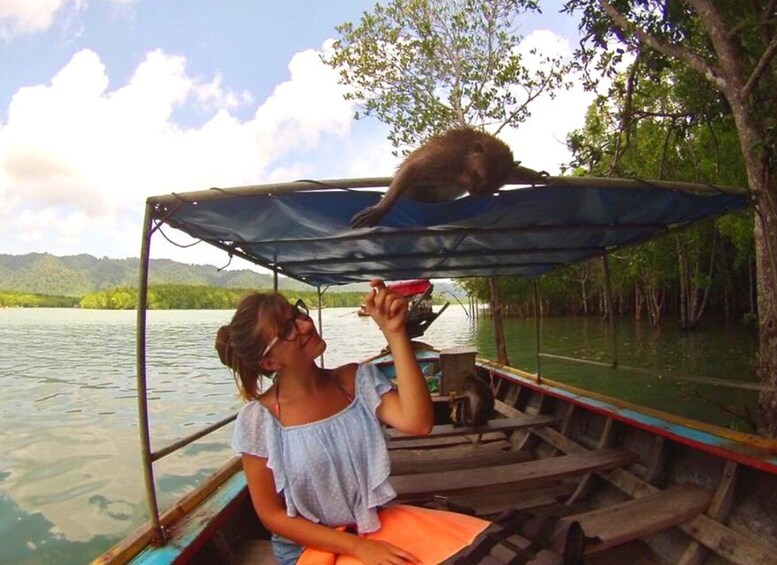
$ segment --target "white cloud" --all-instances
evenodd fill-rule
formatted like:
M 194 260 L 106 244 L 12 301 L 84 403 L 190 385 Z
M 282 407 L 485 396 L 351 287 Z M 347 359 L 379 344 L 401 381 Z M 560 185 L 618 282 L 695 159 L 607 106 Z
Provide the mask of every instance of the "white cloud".
M 83 252 L 96 228 L 127 230 L 122 221 L 128 211 L 138 216 L 147 195 L 290 179 L 287 175 L 310 177 L 319 175 L 327 165 L 311 157 L 317 146 L 332 146 L 326 140 L 343 140 L 351 129 L 353 108 L 343 100 L 336 73 L 321 63 L 316 50 L 295 54 L 289 65 L 290 79 L 278 85 L 272 95 L 258 107 L 253 118 L 243 121 L 230 114 L 230 110 L 250 100 L 250 94 L 230 92 L 219 75 L 207 82 L 187 74 L 185 58 L 156 50 L 146 54 L 127 83 L 111 91 L 108 70 L 94 51 L 81 50 L 46 84 L 18 89 L 7 110 L 7 123 L 0 125 L 0 202 L 7 213 L 0 229 L 3 252 L 26 253 L 48 232 L 48 242 L 67 252 L 80 243 Z M 175 121 L 176 110 L 211 107 L 207 121 L 199 127 L 183 127 Z M 132 235 L 128 253 L 135 255 L 140 226 Z M 114 240 L 113 235 L 101 234 L 101 242 Z
M 0 40 L 9 41 L 19 36 L 45 32 L 51 27 L 57 17 L 62 18 L 62 25 L 67 28 L 69 27 L 72 34 L 80 34 L 79 27 L 72 19 L 77 18 L 79 13 L 87 8 L 88 0 L 1 0 L 0 5 Z M 121 9 L 139 0 L 101 0 Z
M 45 250 L 59 255 L 85 252 L 99 256 L 120 257 L 137 255 L 143 204 L 147 195 L 309 178 L 325 179 L 349 177 L 390 176 L 398 163 L 386 138 L 386 128 L 373 120 L 353 122 L 353 104 L 342 100 L 343 87 L 337 84 L 337 73 L 319 61 L 319 51 L 307 50 L 296 54 L 289 63 L 289 79 L 277 85 L 272 94 L 257 106 L 253 118 L 240 120 L 230 111 L 251 101 L 250 93 L 230 92 L 221 76 L 204 78 L 189 75 L 184 57 L 155 50 L 145 56 L 127 82 L 112 88 L 108 70 L 96 52 L 82 49 L 46 84 L 20 88 L 7 108 L 7 124 L 0 123 L 0 252 L 21 253 Z M 515 155 L 524 165 L 557 174 L 559 164 L 569 160 L 563 141 L 570 130 L 580 126 L 591 95 L 576 87 L 552 100 L 547 97 L 532 103 L 533 117 L 516 130 L 505 130 L 500 136 L 512 146 Z M 151 254 L 192 262 L 226 263 L 224 253 L 202 244 L 183 252 L 156 237 Z M 548 32 L 529 35 L 526 40 L 569 53 L 570 45 Z M 200 117 L 205 110 L 206 121 L 195 127 L 183 127 L 176 119 L 180 112 L 195 110 Z
M 55 13 L 64 5 L 70 3 L 72 0 L 3 0 L 0 4 L 0 39 L 8 40 L 16 36 L 44 31 L 51 26 Z
M 515 159 L 521 161 L 522 165 L 537 170 L 544 170 L 553 175 L 559 174 L 561 165 L 569 162 L 572 158 L 566 146 L 567 133 L 584 125 L 585 111 L 594 98 L 594 94 L 585 90 L 575 76 L 570 76 L 574 86 L 569 90 L 559 90 L 554 98 L 544 94 L 530 103 L 531 116 L 517 128 L 505 129 L 499 136 L 512 147 Z M 525 37 L 519 48 L 523 56 L 523 63 L 528 67 L 539 64 L 540 55 L 570 59 L 573 51 L 568 40 L 548 30 L 536 30 Z M 530 55 L 532 49 L 536 49 L 537 55 Z

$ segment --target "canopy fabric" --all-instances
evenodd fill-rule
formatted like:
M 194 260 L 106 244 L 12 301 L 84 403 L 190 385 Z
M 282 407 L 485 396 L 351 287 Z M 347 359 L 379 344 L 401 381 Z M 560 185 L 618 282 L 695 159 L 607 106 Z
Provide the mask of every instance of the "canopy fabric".
M 203 192 L 148 199 L 153 218 L 278 272 L 318 287 L 363 281 L 378 277 L 390 280 L 515 275 L 531 277 L 625 246 L 647 240 L 666 230 L 747 207 L 745 195 L 710 191 L 701 194 L 652 186 L 621 188 L 582 185 L 577 177 L 575 184 L 506 189 L 494 196 L 464 198 L 436 205 L 401 199 L 376 227 L 353 230 L 348 223 L 355 213 L 380 201 L 381 192 L 330 190 L 264 193 L 237 189 L 221 190 L 211 198 L 196 198 Z

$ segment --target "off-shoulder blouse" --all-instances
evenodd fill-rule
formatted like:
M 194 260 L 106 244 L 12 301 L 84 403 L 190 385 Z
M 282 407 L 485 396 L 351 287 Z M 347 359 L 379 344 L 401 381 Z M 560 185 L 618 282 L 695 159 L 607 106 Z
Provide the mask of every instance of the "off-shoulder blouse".
M 386 442 L 386 436 L 376 415 L 383 394 L 392 389 L 392 385 L 375 365 L 363 364 L 356 369 L 355 398 L 345 409 L 323 420 L 296 426 L 282 426 L 270 411 L 257 401 L 252 401 L 241 408 L 237 417 L 232 442 L 233 451 L 266 458 L 273 475 L 277 491 L 283 494 L 289 517 L 300 515 L 312 521 L 330 526 L 355 525 L 359 533 L 370 533 L 380 528 L 376 510 L 397 495 L 389 483 L 390 463 Z

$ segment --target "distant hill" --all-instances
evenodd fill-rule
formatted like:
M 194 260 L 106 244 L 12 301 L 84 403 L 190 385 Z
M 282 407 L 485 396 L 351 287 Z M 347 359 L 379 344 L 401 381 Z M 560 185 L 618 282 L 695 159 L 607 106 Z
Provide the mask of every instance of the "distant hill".
M 120 259 L 98 258 L 86 254 L 60 257 L 45 253 L 31 253 L 24 255 L 0 254 L 0 290 L 24 292 L 51 295 L 79 297 L 91 292 L 119 287 L 138 287 L 139 258 Z M 208 285 L 231 288 L 271 288 L 272 276 L 268 274 L 260 274 L 250 270 L 218 271 L 216 266 L 186 264 L 164 259 L 150 260 L 150 284 L 179 284 Z M 282 290 L 311 289 L 306 285 L 294 280 L 281 277 L 278 285 Z M 435 293 L 449 292 L 459 296 L 464 295 L 451 284 L 446 282 L 436 282 Z M 348 291 L 367 291 L 368 285 L 364 283 L 331 288 L 329 292 Z
M 0 254 L 0 289 L 4 290 L 66 296 L 82 296 L 86 293 L 118 287 L 137 287 L 139 274 L 139 258 L 120 259 L 98 258 L 87 254 L 60 257 L 45 253 L 32 253 L 24 255 L 10 255 Z M 267 288 L 272 286 L 272 276 L 260 274 L 249 270 L 218 271 L 216 266 L 186 264 L 164 259 L 150 260 L 149 284 L 179 284 L 208 285 L 232 288 Z M 280 277 L 279 286 L 283 289 L 305 288 L 304 284 Z

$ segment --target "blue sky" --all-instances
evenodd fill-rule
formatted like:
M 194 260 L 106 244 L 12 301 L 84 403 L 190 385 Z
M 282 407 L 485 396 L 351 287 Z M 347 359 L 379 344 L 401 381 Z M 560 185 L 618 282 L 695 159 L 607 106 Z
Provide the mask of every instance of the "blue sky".
M 138 256 L 142 205 L 148 195 L 208 188 L 312 178 L 390 175 L 398 163 L 386 138 L 387 128 L 373 119 L 353 121 L 354 104 L 344 101 L 334 72 L 320 64 L 318 56 L 336 36 L 335 24 L 356 20 L 374 5 L 374 0 L 218 1 L 134 0 L 2 0 L 0 8 L 0 253 L 49 252 L 59 256 L 81 253 L 117 258 Z M 536 101 L 530 121 L 501 135 L 524 165 L 556 173 L 569 158 L 563 143 L 567 132 L 581 125 L 591 95 L 577 88 L 554 99 Z M 518 30 L 525 38 L 525 48 L 569 55 L 576 42 L 576 22 L 558 12 L 561 0 L 545 1 L 542 16 L 521 19 Z M 223 252 L 199 246 L 183 252 L 156 237 L 151 255 L 193 263 L 224 264 Z

